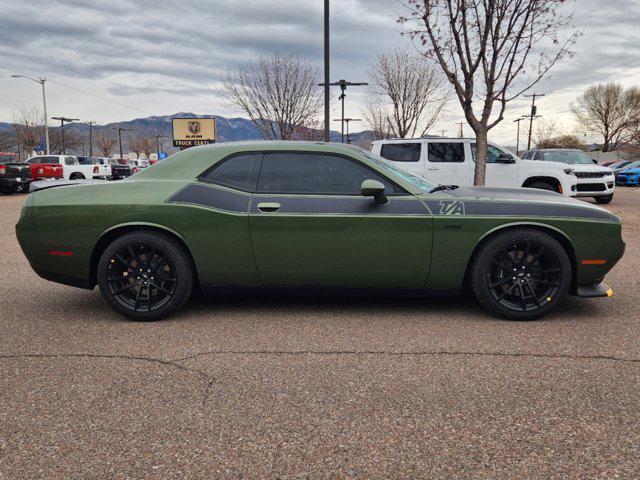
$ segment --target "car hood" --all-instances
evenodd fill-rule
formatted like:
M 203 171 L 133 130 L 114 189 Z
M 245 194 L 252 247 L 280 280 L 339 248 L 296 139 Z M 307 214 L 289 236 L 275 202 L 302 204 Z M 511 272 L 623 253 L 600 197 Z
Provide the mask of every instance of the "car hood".
M 463 187 L 439 193 L 445 193 L 434 199 L 435 194 L 428 194 L 421 196 L 434 215 L 452 215 L 459 214 L 480 216 L 547 217 L 563 217 L 618 221 L 618 217 L 612 214 L 604 208 L 557 193 L 543 190 L 520 188 Z
M 619 172 L 619 173 L 627 175 L 635 175 L 640 174 L 640 168 L 632 168 L 628 169 L 624 169 Z
M 592 165 L 586 164 L 569 164 L 568 167 L 578 172 L 603 172 L 611 174 L 612 173 L 612 169 L 608 167 L 605 167 L 593 164 Z

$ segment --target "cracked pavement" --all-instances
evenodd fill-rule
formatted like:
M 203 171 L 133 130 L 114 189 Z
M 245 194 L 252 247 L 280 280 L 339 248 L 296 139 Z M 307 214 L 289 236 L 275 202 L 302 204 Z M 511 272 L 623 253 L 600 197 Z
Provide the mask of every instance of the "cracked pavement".
M 607 278 L 617 295 L 610 299 L 569 299 L 560 310 L 538 322 L 518 323 L 493 319 L 471 300 L 288 298 L 194 298 L 180 316 L 150 325 L 127 322 L 111 312 L 98 294 L 46 282 L 32 272 L 12 232 L 25 196 L 0 197 L 0 299 L 0 479 L 75 478 L 634 478 L 640 477 L 640 335 L 639 276 L 640 189 L 620 188 L 609 208 L 623 217 L 627 254 Z

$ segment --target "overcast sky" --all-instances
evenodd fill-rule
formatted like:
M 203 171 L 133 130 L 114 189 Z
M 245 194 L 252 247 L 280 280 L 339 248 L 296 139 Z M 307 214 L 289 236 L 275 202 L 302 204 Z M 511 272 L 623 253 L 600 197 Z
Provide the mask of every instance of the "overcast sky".
M 293 52 L 310 61 L 322 62 L 322 0 L 202 0 L 196 1 L 138 0 L 2 0 L 0 10 L 0 121 L 10 121 L 18 105 L 41 106 L 39 86 L 27 80 L 8 78 L 13 73 L 47 77 L 48 116 L 64 115 L 102 123 L 186 111 L 234 116 L 241 116 L 227 107 L 217 93 L 221 76 L 229 69 L 262 55 Z M 557 118 L 570 129 L 569 104 L 587 84 L 613 80 L 629 85 L 640 83 L 640 0 L 578 0 L 568 5 L 574 12 L 574 24 L 583 34 L 574 49 L 576 54 L 556 67 L 536 89 L 548 95 L 539 101 L 539 113 L 548 118 Z M 332 0 L 332 80 L 365 81 L 368 66 L 379 52 L 411 44 L 394 20 L 403 9 L 395 0 Z M 503 123 L 490 134 L 493 140 L 510 145 L 516 142 L 513 119 L 528 112 L 524 100 L 512 104 Z M 459 106 L 453 100 L 448 111 L 432 133 L 445 129 L 449 135 L 457 134 L 455 123 L 461 119 Z M 368 92 L 354 88 L 348 91 L 347 116 L 358 117 Z M 333 106 L 333 116 L 339 116 L 338 103 Z

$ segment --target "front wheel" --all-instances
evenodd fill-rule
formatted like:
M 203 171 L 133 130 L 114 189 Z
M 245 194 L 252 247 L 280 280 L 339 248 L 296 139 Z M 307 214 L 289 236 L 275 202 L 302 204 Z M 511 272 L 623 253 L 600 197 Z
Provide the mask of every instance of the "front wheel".
M 527 188 L 538 189 L 556 192 L 558 192 L 558 190 L 557 186 L 551 183 L 544 181 L 537 181 L 527 185 L 526 189 Z
M 150 321 L 162 319 L 175 313 L 187 302 L 193 290 L 194 284 L 194 274 L 192 264 L 188 255 L 177 241 L 162 233 L 141 231 L 123 235 L 109 245 L 100 258 L 97 270 L 97 279 L 101 293 L 114 310 L 128 319 L 139 321 Z
M 595 197 L 596 202 L 599 204 L 609 204 L 612 200 L 613 198 L 613 194 L 609 194 L 611 195 L 601 196 Z
M 504 318 L 515 320 L 532 320 L 540 317 L 552 310 L 567 294 L 571 284 L 572 274 L 572 267 L 568 256 L 561 244 L 550 235 L 535 229 L 521 228 L 496 234 L 483 244 L 472 260 L 470 275 L 471 286 L 478 301 L 490 311 Z

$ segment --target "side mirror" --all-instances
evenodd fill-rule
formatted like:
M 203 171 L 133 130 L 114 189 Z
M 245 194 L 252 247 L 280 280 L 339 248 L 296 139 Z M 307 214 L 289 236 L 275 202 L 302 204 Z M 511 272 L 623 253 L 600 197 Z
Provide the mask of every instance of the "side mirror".
M 510 155 L 506 153 L 501 153 L 496 159 L 496 163 L 507 164 L 512 164 L 516 163 L 515 159 Z
M 388 203 L 388 199 L 384 193 L 385 187 L 382 183 L 376 180 L 369 179 L 363 181 L 361 185 L 361 195 L 368 197 L 373 197 L 375 202 L 380 205 Z
M 597 165 L 598 163 L 599 162 L 595 159 L 592 159 L 593 163 Z

